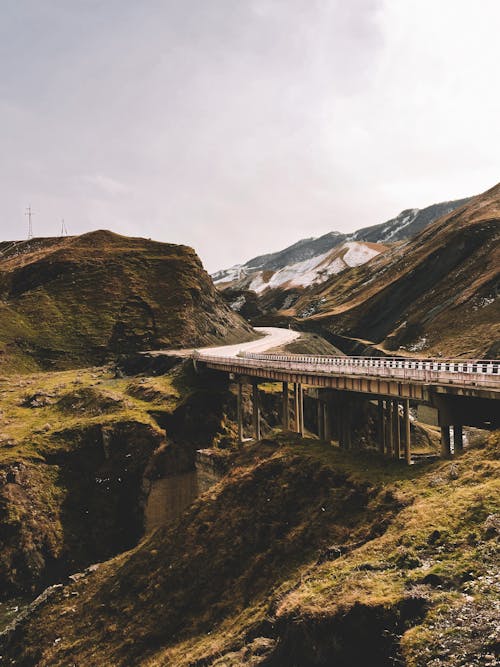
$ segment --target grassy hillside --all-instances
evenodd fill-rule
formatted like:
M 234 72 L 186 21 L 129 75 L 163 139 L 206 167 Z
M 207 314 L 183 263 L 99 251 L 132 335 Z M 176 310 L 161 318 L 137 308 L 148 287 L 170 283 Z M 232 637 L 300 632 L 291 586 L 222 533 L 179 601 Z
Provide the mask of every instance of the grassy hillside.
M 498 554 L 499 519 L 498 434 L 493 434 L 488 445 L 468 451 L 458 462 L 442 462 L 408 468 L 362 454 L 353 455 L 312 441 L 294 442 L 287 437 L 259 443 L 235 455 L 232 470 L 217 486 L 203 496 L 170 528 L 158 530 L 137 546 L 62 589 L 53 591 L 53 596 L 13 632 L 3 652 L 7 664 L 59 667 L 71 664 L 94 666 L 214 666 L 258 665 L 298 667 L 406 664 L 411 667 L 491 665 L 498 646 L 495 606 L 499 587 Z
M 304 291 L 282 315 L 298 318 L 304 326 L 320 332 L 349 336 L 381 344 L 389 351 L 413 352 L 423 355 L 454 355 L 498 357 L 500 341 L 500 305 L 498 299 L 500 288 L 500 184 L 485 193 L 469 201 L 466 205 L 439 219 L 410 241 L 396 246 L 392 250 L 362 266 L 347 270 L 318 287 Z
M 226 340 L 235 341 L 251 338 L 252 334 L 247 324 L 227 307 L 217 293 L 194 251 L 187 247 L 119 236 L 105 230 L 80 236 L 54 239 L 37 239 L 16 244 L 0 243 L 0 373 L 15 370 L 33 370 L 37 368 L 62 368 L 102 362 L 118 353 L 135 350 L 199 345 Z
M 0 413 L 2 420 L 0 435 L 0 601 L 15 595 L 32 594 L 93 562 L 108 558 L 136 544 L 144 529 L 143 513 L 150 482 L 154 477 L 193 469 L 196 448 L 220 443 L 234 427 L 226 422 L 225 401 L 232 400 L 223 377 L 208 387 L 196 377 L 190 365 L 186 363 L 157 378 L 119 378 L 109 366 L 0 378 Z

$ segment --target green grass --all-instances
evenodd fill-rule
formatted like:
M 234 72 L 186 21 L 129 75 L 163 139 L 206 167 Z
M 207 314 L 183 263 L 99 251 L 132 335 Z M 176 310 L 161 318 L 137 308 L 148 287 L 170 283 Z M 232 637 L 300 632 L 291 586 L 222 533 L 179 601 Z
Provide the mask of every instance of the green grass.
M 105 362 L 118 354 L 142 350 L 250 340 L 255 336 L 250 327 L 224 304 L 193 250 L 184 246 L 157 243 L 143 239 L 129 239 L 107 232 L 95 232 L 81 237 L 49 240 L 17 257 L 0 257 L 0 373 L 30 372 L 35 369 L 63 369 Z
M 40 612 L 31 622 L 18 649 L 26 657 L 39 646 L 45 665 L 65 665 L 70 658 L 88 665 L 174 665 L 182 667 L 219 658 L 225 664 L 223 656 L 242 650 L 254 636 L 267 632 L 264 622 L 270 622 L 278 634 L 289 628 L 341 622 L 353 609 L 362 608 L 375 616 L 385 610 L 397 616 L 404 600 L 424 599 L 428 614 L 403 627 L 401 648 L 410 666 L 422 665 L 426 650 L 438 651 L 442 642 L 453 647 L 463 630 L 452 621 L 470 597 L 481 610 L 492 606 L 494 590 L 483 583 L 485 576 L 499 576 L 494 537 L 485 530 L 486 518 L 499 512 L 498 434 L 492 435 L 488 446 L 467 451 L 457 462 L 441 462 L 409 467 L 355 452 L 343 452 L 312 439 L 300 442 L 283 435 L 246 447 L 234 455 L 232 470 L 217 486 L 201 497 L 171 529 L 155 532 L 133 550 L 106 563 L 84 583 L 77 583 L 68 590 L 79 594 L 70 604 L 77 610 L 68 616 L 68 600 L 63 596 Z M 338 545 L 343 554 L 333 560 L 320 556 Z M 484 638 L 473 646 L 480 655 L 488 640 Z

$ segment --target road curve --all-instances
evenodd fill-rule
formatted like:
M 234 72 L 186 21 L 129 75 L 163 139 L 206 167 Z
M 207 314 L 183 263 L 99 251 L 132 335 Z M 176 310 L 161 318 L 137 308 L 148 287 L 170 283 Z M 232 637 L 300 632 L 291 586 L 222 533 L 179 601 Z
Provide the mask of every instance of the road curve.
M 197 348 L 197 352 L 210 354 L 211 356 L 230 357 L 236 357 L 240 352 L 255 353 L 262 353 L 280 346 L 285 345 L 300 337 L 300 333 L 288 329 L 273 327 L 255 327 L 255 331 L 265 335 L 261 338 L 249 342 L 216 347 Z

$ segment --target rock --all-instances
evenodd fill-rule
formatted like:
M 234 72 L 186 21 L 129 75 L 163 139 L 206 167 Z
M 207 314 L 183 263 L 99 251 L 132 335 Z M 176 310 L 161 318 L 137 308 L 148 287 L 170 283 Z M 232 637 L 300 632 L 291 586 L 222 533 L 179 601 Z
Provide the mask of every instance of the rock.
M 440 576 L 433 573 L 429 573 L 429 574 L 425 576 L 422 580 L 422 583 L 425 584 L 432 586 L 434 588 L 438 587 L 443 585 L 443 580 Z
M 485 536 L 488 540 L 496 536 L 500 535 L 500 515 L 495 513 L 496 514 L 490 514 L 486 519 L 483 525 L 483 528 L 485 532 Z
M 325 562 L 335 560 L 341 557 L 343 553 L 341 546 L 337 545 L 330 546 L 321 553 L 318 559 L 316 564 L 320 565 Z
M 45 407 L 54 403 L 54 394 L 46 392 L 38 391 L 32 394 L 27 394 L 23 399 L 20 404 L 22 407 L 33 408 L 38 408 Z
M 428 540 L 428 544 L 435 544 L 441 536 L 441 532 L 438 530 L 434 530 L 429 536 Z

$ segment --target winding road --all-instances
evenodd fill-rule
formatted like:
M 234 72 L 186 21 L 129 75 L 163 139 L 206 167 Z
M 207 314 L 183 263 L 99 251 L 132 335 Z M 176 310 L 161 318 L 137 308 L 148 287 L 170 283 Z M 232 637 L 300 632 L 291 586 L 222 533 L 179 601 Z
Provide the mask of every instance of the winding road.
M 300 337 L 301 333 L 287 329 L 272 327 L 255 327 L 255 331 L 264 335 L 263 337 L 253 341 L 231 345 L 215 347 L 197 348 L 199 353 L 220 357 L 235 357 L 241 352 L 257 354 L 262 353 L 287 344 Z

